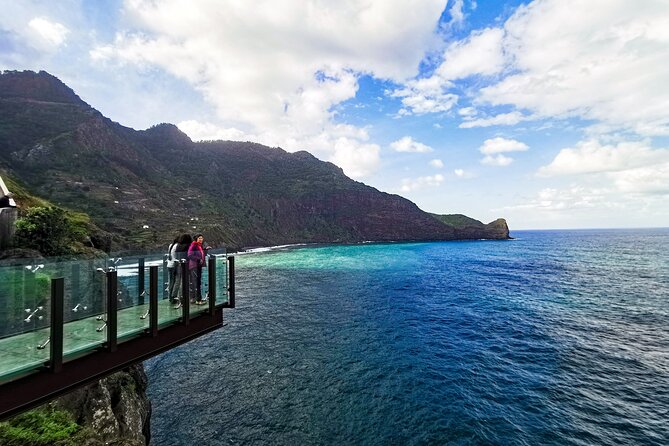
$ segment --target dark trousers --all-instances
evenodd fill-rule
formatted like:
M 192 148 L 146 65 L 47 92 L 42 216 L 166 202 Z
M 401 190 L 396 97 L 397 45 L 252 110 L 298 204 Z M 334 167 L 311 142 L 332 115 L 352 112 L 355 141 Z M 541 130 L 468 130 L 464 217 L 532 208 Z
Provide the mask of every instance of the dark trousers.
M 181 266 L 178 264 L 171 268 L 167 267 L 168 273 L 168 299 L 176 299 L 178 290 L 177 287 L 180 286 L 180 283 L 177 283 L 177 269 Z
M 196 299 L 198 300 L 202 300 L 201 289 L 201 267 L 198 267 L 190 269 L 190 285 L 189 289 L 190 293 L 190 300 L 192 301 Z

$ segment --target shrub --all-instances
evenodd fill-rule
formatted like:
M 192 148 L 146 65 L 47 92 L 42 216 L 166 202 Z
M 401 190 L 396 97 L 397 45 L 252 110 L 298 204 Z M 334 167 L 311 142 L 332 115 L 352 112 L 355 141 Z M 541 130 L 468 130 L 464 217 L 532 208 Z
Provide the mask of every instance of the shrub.
M 70 413 L 49 408 L 41 408 L 18 415 L 7 422 L 0 423 L 0 444 L 10 446 L 49 446 L 54 445 L 73 446 L 77 443 L 72 437 L 81 429 L 72 419 Z
M 25 216 L 17 220 L 14 242 L 17 247 L 36 249 L 46 256 L 56 256 L 69 254 L 72 250 L 71 246 L 75 236 L 79 232 L 63 209 L 55 207 L 35 207 L 28 210 Z

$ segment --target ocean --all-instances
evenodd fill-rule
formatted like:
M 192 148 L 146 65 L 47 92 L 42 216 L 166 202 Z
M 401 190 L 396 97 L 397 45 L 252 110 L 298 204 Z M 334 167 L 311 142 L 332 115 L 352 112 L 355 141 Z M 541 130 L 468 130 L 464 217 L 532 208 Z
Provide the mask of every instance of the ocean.
M 669 229 L 628 229 L 624 230 L 514 231 L 515 240 L 418 243 L 396 243 L 297 247 L 237 256 L 237 309 L 225 311 L 226 327 L 145 362 L 153 411 L 151 421 L 152 445 L 669 445 Z

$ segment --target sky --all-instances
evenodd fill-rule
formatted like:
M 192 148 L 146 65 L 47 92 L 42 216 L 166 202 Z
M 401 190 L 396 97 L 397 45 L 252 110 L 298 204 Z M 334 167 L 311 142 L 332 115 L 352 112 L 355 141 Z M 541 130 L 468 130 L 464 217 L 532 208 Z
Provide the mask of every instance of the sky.
M 388 193 L 403 195 L 425 211 L 442 214 L 459 213 L 487 222 L 503 216 L 513 229 L 543 229 L 669 226 L 669 0 L 569 0 L 501 1 L 481 0 L 341 0 L 262 0 L 250 2 L 226 0 L 66 0 L 60 1 L 0 0 L 0 70 L 46 70 L 70 86 L 81 98 L 113 120 L 139 130 L 164 122 L 174 123 L 194 140 L 249 140 L 292 152 L 303 150 L 341 167 L 348 176 Z

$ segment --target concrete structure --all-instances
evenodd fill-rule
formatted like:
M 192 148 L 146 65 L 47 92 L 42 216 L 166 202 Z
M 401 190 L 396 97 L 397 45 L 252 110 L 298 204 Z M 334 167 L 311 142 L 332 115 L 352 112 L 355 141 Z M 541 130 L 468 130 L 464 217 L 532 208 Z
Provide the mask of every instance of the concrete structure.
M 5 249 L 9 244 L 14 233 L 16 220 L 18 215 L 18 210 L 15 202 L 1 177 L 0 178 L 0 249 Z

